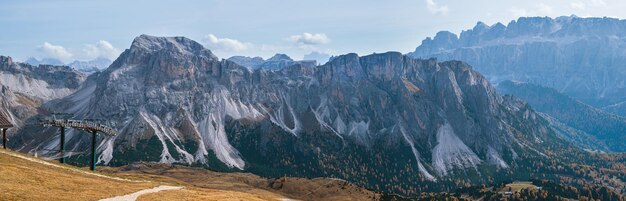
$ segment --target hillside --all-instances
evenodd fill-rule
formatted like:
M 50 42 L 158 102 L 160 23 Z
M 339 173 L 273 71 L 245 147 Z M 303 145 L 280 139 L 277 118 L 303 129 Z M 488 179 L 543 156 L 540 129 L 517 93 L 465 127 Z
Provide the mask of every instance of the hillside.
M 278 200 L 290 198 L 305 200 L 373 200 L 376 194 L 343 181 L 331 179 L 313 179 L 291 178 L 267 179 L 250 174 L 236 173 L 218 173 L 202 169 L 187 167 L 149 163 L 142 163 L 119 168 L 99 167 L 101 171 L 91 172 L 84 168 L 79 168 L 37 158 L 6 150 L 0 150 L 0 190 L 0 200 L 95 200 L 126 195 L 155 188 L 170 189 L 138 196 L 137 200 Z

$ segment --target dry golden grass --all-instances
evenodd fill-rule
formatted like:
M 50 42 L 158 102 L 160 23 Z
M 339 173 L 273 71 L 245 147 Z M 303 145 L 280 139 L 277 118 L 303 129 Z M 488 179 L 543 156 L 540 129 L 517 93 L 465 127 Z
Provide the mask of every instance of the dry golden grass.
M 5 154 L 8 152 L 3 150 L 0 153 L 0 200 L 94 200 L 127 194 L 144 189 L 154 187 L 158 184 L 146 182 L 132 182 L 115 180 L 86 174 L 66 169 L 44 165 Z M 70 166 L 63 167 L 74 168 Z
M 199 201 L 241 201 L 243 200 L 248 201 L 281 200 L 276 197 L 267 197 L 255 194 L 235 191 L 214 190 L 210 189 L 196 188 L 185 188 L 185 189 L 173 191 L 163 191 L 156 193 L 148 194 L 140 196 L 137 200 L 141 201 L 158 200 L 164 200 Z
M 100 171 L 95 173 L 106 177 L 94 175 L 86 169 L 60 164 L 55 161 L 45 161 L 59 167 L 51 166 L 9 155 L 14 154 L 40 161 L 29 156 L 10 151 L 0 150 L 0 200 L 95 200 L 130 194 L 141 190 L 153 188 L 160 185 L 181 186 L 182 190 L 169 190 L 142 195 L 137 200 L 231 200 L 235 201 L 244 200 L 281 200 L 289 198 L 303 200 L 372 200 L 377 194 L 341 180 L 319 178 L 315 179 L 293 178 L 266 179 L 249 173 L 220 173 L 199 168 L 151 163 L 144 163 L 137 165 L 118 168 L 106 167 L 98 167 Z M 109 177 L 129 179 L 134 181 L 115 179 Z
M 509 191 L 513 192 L 511 193 L 519 192 L 524 189 L 529 188 L 536 188 L 536 186 L 531 183 L 533 182 L 515 182 L 505 185 L 505 187 L 501 188 L 498 192 L 502 193 L 510 190 L 509 189 L 510 188 L 512 189 Z
M 131 177 L 139 179 L 145 179 L 175 184 L 183 186 L 192 186 L 199 189 L 207 189 L 227 191 L 234 191 L 242 193 L 255 195 L 252 197 L 247 197 L 243 200 L 253 199 L 278 200 L 285 198 L 304 200 L 372 200 L 379 195 L 342 180 L 321 178 L 311 179 L 286 177 L 288 178 L 271 179 L 263 178 L 253 174 L 245 173 L 225 173 L 215 172 L 204 169 L 173 165 L 169 165 L 149 163 L 144 163 L 131 168 L 126 167 L 118 168 L 101 168 L 103 171 L 127 177 Z M 168 195 L 178 195 L 182 192 L 170 191 L 164 191 L 157 194 Z M 194 200 L 208 194 L 201 193 L 189 200 Z M 227 197 L 219 197 L 224 199 L 228 198 L 234 200 L 238 200 L 237 196 L 231 198 Z M 238 195 L 240 194 L 227 194 L 224 196 Z M 272 187 L 276 183 L 280 184 Z M 216 195 L 211 192 L 210 195 Z

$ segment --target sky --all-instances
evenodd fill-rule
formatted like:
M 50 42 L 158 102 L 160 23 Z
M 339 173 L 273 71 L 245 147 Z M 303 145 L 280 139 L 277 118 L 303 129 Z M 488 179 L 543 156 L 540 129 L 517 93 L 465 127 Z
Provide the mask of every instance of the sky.
M 377 52 L 397 51 L 407 53 L 413 50 L 427 37 L 433 36 L 439 31 L 446 30 L 457 34 L 473 27 L 479 20 L 490 25 L 499 22 L 507 23 L 523 16 L 565 16 L 626 18 L 626 1 L 620 0 L 392 0 L 319 0 L 315 1 L 285 0 L 189 0 L 170 1 L 148 0 L 22 0 L 18 1 L 0 0 L 0 55 L 9 56 L 20 62 L 30 57 L 40 58 L 55 58 L 67 63 L 76 60 L 89 60 L 102 57 L 114 60 L 123 50 L 128 48 L 134 38 L 142 34 L 158 36 L 184 36 L 200 43 L 212 50 L 219 58 L 227 58 L 234 55 L 270 57 L 276 53 L 285 53 L 295 59 L 302 59 L 303 55 L 314 52 L 338 55 L 354 52 L 362 56 Z

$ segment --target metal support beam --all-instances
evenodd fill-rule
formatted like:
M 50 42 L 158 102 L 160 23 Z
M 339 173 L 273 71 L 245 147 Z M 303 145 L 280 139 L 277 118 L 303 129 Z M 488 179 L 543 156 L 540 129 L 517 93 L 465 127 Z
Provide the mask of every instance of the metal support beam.
M 61 127 L 61 135 L 60 152 L 61 156 L 59 160 L 61 163 L 65 163 L 65 133 L 64 131 L 65 127 L 78 129 L 86 131 L 92 133 L 91 149 L 91 153 L 89 161 L 90 165 L 90 170 L 95 170 L 96 168 L 97 158 L 96 151 L 97 133 L 100 132 L 107 136 L 114 136 L 118 133 L 110 127 L 96 122 L 92 120 L 85 120 L 55 119 L 51 119 L 47 120 L 42 120 L 40 123 L 45 126 Z
M 7 141 L 6 136 L 6 130 L 8 129 L 4 128 L 2 129 L 3 141 L 3 148 L 6 149 L 6 145 Z
M 60 137 L 60 157 L 59 162 L 61 163 L 65 163 L 65 156 L 64 151 L 65 145 L 64 147 L 65 141 L 65 127 L 60 127 L 61 132 Z
M 97 131 L 95 130 L 93 130 L 92 133 L 91 151 L 91 159 L 90 166 L 91 164 L 90 170 L 95 171 L 96 167 L 96 143 L 97 137 L 96 135 Z

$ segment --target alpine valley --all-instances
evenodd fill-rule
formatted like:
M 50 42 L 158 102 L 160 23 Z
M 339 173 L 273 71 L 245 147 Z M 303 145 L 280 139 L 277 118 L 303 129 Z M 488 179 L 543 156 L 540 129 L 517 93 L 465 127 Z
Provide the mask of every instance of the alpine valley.
M 88 75 L 66 66 L 32 65 L 13 61 L 11 57 L 0 57 L 1 112 L 18 128 L 9 131 L 9 148 L 40 157 L 58 158 L 59 139 L 58 128 L 41 126 L 36 122 L 53 114 L 66 113 L 72 119 L 102 119 L 120 133 L 113 137 L 99 137 L 97 147 L 98 165 L 122 166 L 144 161 L 201 167 L 224 172 L 249 172 L 265 177 L 322 177 L 342 179 L 371 190 L 389 195 L 389 200 L 404 197 L 436 199 L 447 197 L 470 199 L 500 199 L 495 187 L 513 181 L 530 181 L 549 190 L 554 199 L 577 199 L 581 196 L 604 200 L 623 200 L 626 179 L 625 156 L 620 153 L 601 153 L 587 150 L 623 151 L 623 143 L 610 141 L 624 139 L 624 118 L 595 108 L 624 101 L 623 69 L 611 68 L 622 60 L 615 59 L 590 76 L 570 77 L 541 71 L 569 65 L 555 65 L 559 60 L 544 62 L 530 52 L 548 52 L 558 54 L 556 58 L 585 65 L 596 60 L 569 61 L 571 45 L 590 47 L 618 48 L 621 43 L 611 46 L 601 46 L 613 40 L 600 31 L 593 36 L 581 35 L 588 30 L 606 29 L 620 38 L 622 20 L 565 18 L 522 18 L 516 23 L 489 27 L 482 24 L 458 37 L 443 31 L 433 39 L 428 39 L 414 52 L 407 55 L 391 52 L 361 56 L 353 53 L 332 57 L 326 64 L 316 65 L 314 61 L 295 61 L 281 53 L 269 59 L 242 57 L 221 59 L 200 44 L 184 37 L 161 37 L 141 35 L 107 68 Z M 555 91 L 545 90 L 555 95 L 554 101 L 567 100 L 566 111 L 576 106 L 587 113 L 612 120 L 604 124 L 593 124 L 613 131 L 601 132 L 596 127 L 579 124 L 582 120 L 558 112 L 531 98 L 544 95 L 524 94 L 517 82 L 507 82 L 494 87 L 501 79 L 520 79 L 557 88 L 584 103 Z M 85 165 L 91 137 L 69 128 L 66 138 L 70 164 Z M 528 70 L 507 59 L 511 53 L 537 62 L 530 66 L 546 77 L 528 73 L 526 77 L 513 77 L 504 73 Z M 585 80 L 603 75 L 603 82 Z M 425 194 L 434 192 L 449 192 L 454 194 Z M 521 43 L 528 38 L 532 38 L 533 43 Z M 498 90 L 516 95 L 501 95 Z M 516 96 L 529 99 L 530 105 Z M 573 66 L 572 71 L 586 68 Z

